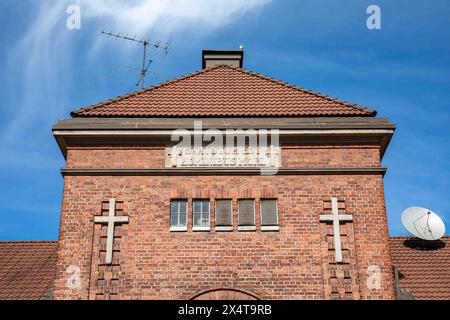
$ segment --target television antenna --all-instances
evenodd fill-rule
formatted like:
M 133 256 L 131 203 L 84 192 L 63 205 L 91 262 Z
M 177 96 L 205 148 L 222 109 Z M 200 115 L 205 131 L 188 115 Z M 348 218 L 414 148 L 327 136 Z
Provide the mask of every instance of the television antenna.
M 445 232 L 445 226 L 441 218 L 435 213 L 425 208 L 419 207 L 410 207 L 402 212 L 402 222 L 406 229 L 414 235 L 419 238 L 425 240 L 437 240 L 444 236 Z
M 161 41 L 151 42 L 146 39 L 142 38 L 143 39 L 137 39 L 136 36 L 132 37 L 127 34 L 123 35 L 120 33 L 106 32 L 102 30 L 101 35 L 104 35 L 140 44 L 143 46 L 142 65 L 140 72 L 140 76 L 139 80 L 136 84 L 137 87 L 141 87 L 142 90 L 145 85 L 145 78 L 147 73 L 150 66 L 154 61 L 150 59 L 147 60 L 147 51 L 149 47 L 153 47 L 154 50 L 162 50 L 164 53 L 164 58 L 170 50 L 168 41 L 165 45 L 161 45 Z

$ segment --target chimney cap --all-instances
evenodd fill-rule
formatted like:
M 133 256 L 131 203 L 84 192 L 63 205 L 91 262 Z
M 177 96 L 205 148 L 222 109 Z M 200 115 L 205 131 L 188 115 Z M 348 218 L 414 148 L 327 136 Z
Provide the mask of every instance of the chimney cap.
M 244 53 L 243 49 L 239 50 L 212 50 L 206 49 L 202 51 L 202 68 L 210 67 L 215 65 L 224 64 L 234 66 L 241 68 L 243 67 L 243 63 Z

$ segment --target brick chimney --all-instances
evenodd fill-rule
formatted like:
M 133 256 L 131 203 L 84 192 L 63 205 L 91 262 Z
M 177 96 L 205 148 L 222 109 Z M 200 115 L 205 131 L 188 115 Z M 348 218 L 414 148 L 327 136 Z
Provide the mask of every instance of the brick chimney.
M 221 64 L 229 65 L 241 68 L 243 67 L 243 61 L 244 53 L 243 49 L 239 50 L 202 50 L 202 68 L 206 68 Z

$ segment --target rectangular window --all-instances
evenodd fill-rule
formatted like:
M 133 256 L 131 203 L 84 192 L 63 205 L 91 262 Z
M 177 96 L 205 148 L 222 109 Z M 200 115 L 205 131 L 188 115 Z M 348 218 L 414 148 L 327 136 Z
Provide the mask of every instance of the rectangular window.
M 185 200 L 173 200 L 171 201 L 170 212 L 170 216 L 171 226 L 170 231 L 187 231 L 187 201 Z
M 255 221 L 255 201 L 253 200 L 239 200 L 238 203 L 238 215 L 239 225 L 238 229 L 241 231 L 249 231 L 256 230 Z
M 193 231 L 209 231 L 210 229 L 210 202 L 207 200 L 194 200 L 193 203 Z
M 216 214 L 215 212 L 216 220 L 216 230 L 219 231 L 231 231 L 233 230 L 232 221 L 232 201 L 230 200 L 216 200 Z
M 275 231 L 279 230 L 278 219 L 278 214 L 277 201 L 275 200 L 261 200 L 260 202 L 261 220 L 261 230 L 264 231 Z

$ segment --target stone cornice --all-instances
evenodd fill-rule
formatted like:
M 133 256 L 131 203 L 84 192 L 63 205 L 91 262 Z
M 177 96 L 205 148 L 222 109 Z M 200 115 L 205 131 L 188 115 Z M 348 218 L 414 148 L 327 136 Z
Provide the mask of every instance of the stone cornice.
M 141 144 L 170 144 L 170 138 L 174 129 L 184 129 L 191 130 L 195 121 L 201 120 L 203 129 L 213 128 L 221 130 L 230 129 L 279 129 L 280 144 L 372 144 L 379 145 L 382 157 L 395 130 L 395 126 L 387 119 L 369 117 L 311 118 L 297 118 L 290 118 L 150 118 L 146 119 L 138 118 L 76 118 L 61 121 L 53 127 L 53 133 L 64 156 L 66 157 L 68 146 L 136 145 Z
M 292 129 L 388 129 L 395 130 L 395 125 L 385 118 L 365 117 L 286 117 L 278 118 L 269 117 L 267 118 L 74 118 L 59 121 L 53 128 L 53 130 L 138 130 L 173 130 L 182 128 L 187 129 L 192 129 L 195 121 L 202 121 L 202 125 L 204 129 L 213 128 L 218 129 L 237 128 Z

